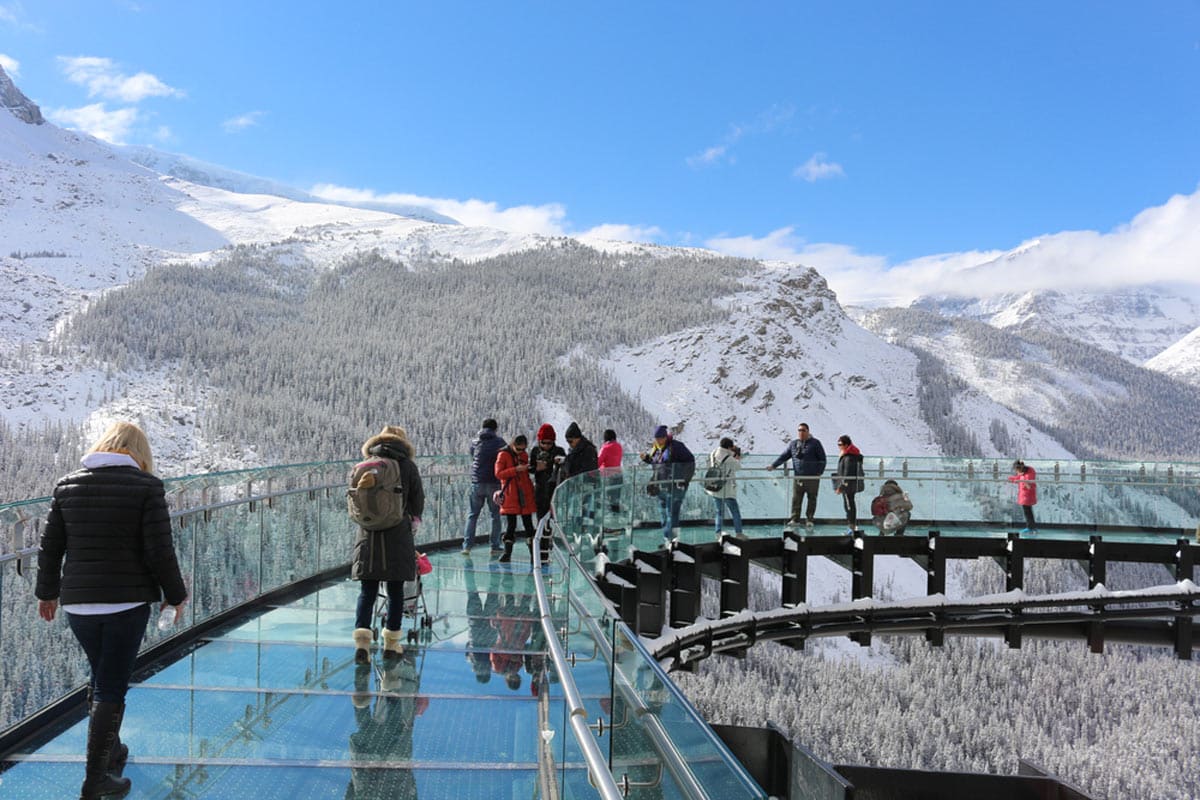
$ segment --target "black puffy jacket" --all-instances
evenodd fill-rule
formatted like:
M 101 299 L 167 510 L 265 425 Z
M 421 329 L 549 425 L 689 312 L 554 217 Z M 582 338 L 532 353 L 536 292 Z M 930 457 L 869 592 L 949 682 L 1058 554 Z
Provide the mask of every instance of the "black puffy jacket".
M 76 471 L 61 478 L 56 487 L 41 540 L 35 594 L 39 600 L 58 600 L 63 604 L 92 603 L 156 602 L 164 599 L 174 606 L 188 598 L 172 541 L 171 526 L 162 480 L 133 466 L 110 466 Z

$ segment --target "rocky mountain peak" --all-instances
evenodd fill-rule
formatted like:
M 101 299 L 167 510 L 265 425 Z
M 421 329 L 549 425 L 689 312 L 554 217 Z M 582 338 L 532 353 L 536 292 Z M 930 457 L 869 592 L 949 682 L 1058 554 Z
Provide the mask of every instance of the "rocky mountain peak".
M 0 107 L 8 110 L 25 123 L 39 125 L 45 122 L 39 107 L 25 96 L 17 87 L 2 67 L 0 67 Z

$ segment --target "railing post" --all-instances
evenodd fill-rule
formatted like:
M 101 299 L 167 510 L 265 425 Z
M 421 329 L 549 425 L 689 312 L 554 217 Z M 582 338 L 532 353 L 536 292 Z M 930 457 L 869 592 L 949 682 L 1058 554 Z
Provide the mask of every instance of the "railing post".
M 682 627 L 693 623 L 698 616 L 702 582 L 702 574 L 699 549 L 694 545 L 678 542 L 671 552 L 672 559 L 669 582 L 669 623 L 671 627 Z

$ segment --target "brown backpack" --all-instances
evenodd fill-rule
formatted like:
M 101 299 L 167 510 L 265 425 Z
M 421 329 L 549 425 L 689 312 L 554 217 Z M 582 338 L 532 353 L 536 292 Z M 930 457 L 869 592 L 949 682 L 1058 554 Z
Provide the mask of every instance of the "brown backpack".
M 400 466 L 396 460 L 384 457 L 374 457 L 355 465 L 350 478 L 350 487 L 347 491 L 347 508 L 350 518 L 363 529 L 371 531 L 385 530 L 399 525 L 405 517 L 405 506 L 403 489 L 400 479 Z

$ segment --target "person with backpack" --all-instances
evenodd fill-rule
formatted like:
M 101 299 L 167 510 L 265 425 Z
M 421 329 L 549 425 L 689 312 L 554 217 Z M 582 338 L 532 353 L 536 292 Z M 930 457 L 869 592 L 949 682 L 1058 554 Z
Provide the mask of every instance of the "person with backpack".
M 881 534 L 893 533 L 897 535 L 903 535 L 908 522 L 913 505 L 910 499 L 895 480 L 886 480 L 880 490 L 880 494 L 872 500 L 871 509 L 874 524 L 879 528 Z
M 798 425 L 798 437 L 790 442 L 787 448 L 767 469 L 773 470 L 791 458 L 794 483 L 790 518 L 785 529 L 790 531 L 800 524 L 800 520 L 803 502 L 807 497 L 807 505 L 804 524 L 809 529 L 813 529 L 820 482 L 819 477 L 824 473 L 826 466 L 826 454 L 820 441 L 811 435 L 808 424 L 803 422 Z
M 522 434 L 514 438 L 513 442 L 498 453 L 495 465 L 495 475 L 501 482 L 500 510 L 507 520 L 507 530 L 503 537 L 504 549 L 499 561 L 509 563 L 516 538 L 516 523 L 519 515 L 531 553 L 534 533 L 532 516 L 536 509 L 535 488 L 530 477 L 530 460 L 527 451 L 527 437 Z
M 833 480 L 834 491 L 842 497 L 848 526 L 848 533 L 852 535 L 857 531 L 857 519 L 856 494 L 864 489 L 863 457 L 858 447 L 854 445 L 848 435 L 843 434 L 837 440 L 840 456 Z
M 650 481 L 647 485 L 647 493 L 658 498 L 664 541 L 678 540 L 680 511 L 689 484 L 695 472 L 695 457 L 684 444 L 673 437 L 666 425 L 658 425 L 654 432 L 654 443 L 650 450 L 640 454 L 641 461 L 652 465 L 653 469 Z
M 419 526 L 424 504 L 424 490 L 419 470 L 413 459 L 414 449 L 403 427 L 390 425 L 361 445 L 363 459 L 353 470 L 348 498 L 351 516 L 360 526 L 352 552 L 351 579 L 360 582 L 353 635 L 356 663 L 368 663 L 373 636 L 371 628 L 372 616 L 381 581 L 387 583 L 388 609 L 383 625 L 384 660 L 398 658 L 403 652 L 400 632 L 403 615 L 405 582 L 417 580 L 414 536 Z
M 724 512 L 727 507 L 733 523 L 735 536 L 740 538 L 743 534 L 741 517 L 737 498 L 736 473 L 740 467 L 741 451 L 728 436 L 720 440 L 718 448 L 714 449 L 708 456 L 708 468 L 705 473 L 703 483 L 704 490 L 713 500 L 715 511 L 715 532 L 719 541 L 722 533 Z
M 507 444 L 497 433 L 498 424 L 495 419 L 489 418 L 484 420 L 479 431 L 470 446 L 469 451 L 472 458 L 471 473 L 471 487 L 469 497 L 469 513 L 465 524 L 461 553 L 468 557 L 473 546 L 479 517 L 486 503 L 491 517 L 491 527 L 490 544 L 493 555 L 502 550 L 500 510 L 492 496 L 501 488 L 494 472 L 496 456 Z

